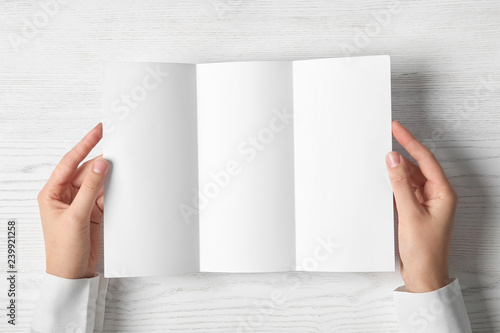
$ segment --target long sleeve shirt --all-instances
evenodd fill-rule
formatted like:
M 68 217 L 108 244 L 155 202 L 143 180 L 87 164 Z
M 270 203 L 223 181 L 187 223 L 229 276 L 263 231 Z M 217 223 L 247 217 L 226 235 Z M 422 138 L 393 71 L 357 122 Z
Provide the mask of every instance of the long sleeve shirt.
M 96 273 L 95 277 L 84 279 L 66 279 L 45 273 L 39 300 L 32 323 L 31 333 L 49 333 L 70 332 L 80 333 L 102 332 L 103 328 L 106 295 L 108 280 L 102 274 Z M 412 332 L 461 333 L 472 332 L 458 280 L 454 278 L 447 286 L 435 291 L 424 293 L 408 293 L 404 285 L 394 290 L 393 295 L 398 316 L 401 332 Z

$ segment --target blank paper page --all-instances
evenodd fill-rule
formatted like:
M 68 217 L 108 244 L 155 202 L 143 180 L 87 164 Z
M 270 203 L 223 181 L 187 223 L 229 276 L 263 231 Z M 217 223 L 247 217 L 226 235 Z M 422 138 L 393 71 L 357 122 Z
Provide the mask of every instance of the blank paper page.
M 180 210 L 181 204 L 193 202 L 193 189 L 197 189 L 197 135 L 196 112 L 196 65 L 147 63 L 107 63 L 103 70 L 103 96 L 104 156 L 112 165 L 108 182 L 105 186 L 104 243 L 105 277 L 144 276 L 199 271 L 199 259 L 198 221 L 196 216 L 187 224 Z
M 295 264 L 294 231 L 293 160 L 292 91 L 292 68 L 290 62 L 236 62 L 232 63 L 202 64 L 197 67 L 199 143 L 200 225 L 201 271 L 240 272 L 263 272 L 292 270 Z
M 393 197 L 385 165 L 385 155 L 392 149 L 391 122 L 390 61 L 388 56 L 309 60 L 293 62 L 294 102 L 295 188 L 297 269 L 308 271 L 394 271 Z

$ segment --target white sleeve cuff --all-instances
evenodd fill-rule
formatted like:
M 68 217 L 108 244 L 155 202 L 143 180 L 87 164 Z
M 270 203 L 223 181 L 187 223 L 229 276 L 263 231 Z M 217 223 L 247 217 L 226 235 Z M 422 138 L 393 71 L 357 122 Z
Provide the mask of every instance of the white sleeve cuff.
M 31 328 L 31 333 L 44 332 L 50 332 L 54 333 L 65 332 L 73 332 L 84 333 L 101 332 L 103 327 L 106 295 L 108 280 L 102 274 L 98 273 L 92 278 L 76 279 L 67 279 L 45 273 L 41 287 L 39 299 L 37 307 L 35 311 Z
M 406 287 L 402 286 L 396 289 L 393 294 L 398 315 L 401 332 L 448 332 L 467 333 L 472 332 L 469 320 L 463 299 L 458 279 L 453 279 L 451 283 L 444 287 L 435 291 L 424 293 L 415 293 L 407 292 Z

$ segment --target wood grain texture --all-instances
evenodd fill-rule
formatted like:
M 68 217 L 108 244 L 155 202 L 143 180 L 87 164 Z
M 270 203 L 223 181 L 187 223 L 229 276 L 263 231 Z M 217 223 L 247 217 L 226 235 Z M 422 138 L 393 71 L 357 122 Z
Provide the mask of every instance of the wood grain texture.
M 18 218 L 19 265 L 18 326 L 7 327 L 3 310 L 0 332 L 27 332 L 37 299 L 44 266 L 44 248 L 36 196 L 61 156 L 89 129 L 100 120 L 101 98 L 100 67 L 103 60 L 194 62 L 241 60 L 295 59 L 357 55 L 389 54 L 392 58 L 393 116 L 407 126 L 434 151 L 460 195 L 460 200 L 451 252 L 451 273 L 459 278 L 474 332 L 500 332 L 500 98 L 500 4 L 497 0 L 467 1 L 340 1 L 314 0 L 262 1 L 235 0 L 165 1 L 155 0 L 71 1 L 60 7 L 44 21 L 40 1 L 1 0 L 0 20 L 0 174 L 1 266 L 5 268 L 5 223 L 8 218 Z M 403 282 L 396 272 L 380 274 L 197 274 L 160 278 L 112 279 L 109 284 L 105 322 L 105 332 L 267 332 L 398 332 L 391 291 Z M 282 292 L 285 301 L 268 309 L 271 292 Z M 0 302 L 2 309 L 6 303 L 6 279 L 0 278 Z M 24 38 L 17 51 L 15 39 Z M 39 28 L 29 29 L 36 18 Z M 398 10 L 387 15 L 395 5 Z

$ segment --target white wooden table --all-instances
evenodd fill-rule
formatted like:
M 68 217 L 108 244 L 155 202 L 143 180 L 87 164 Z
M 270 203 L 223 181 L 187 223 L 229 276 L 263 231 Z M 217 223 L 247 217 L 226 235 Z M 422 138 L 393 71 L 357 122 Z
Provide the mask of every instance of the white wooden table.
M 498 0 L 470 1 L 331 1 L 325 0 L 251 1 L 247 0 L 123 1 L 72 1 L 43 9 L 41 4 L 55 1 L 4 1 L 0 3 L 0 194 L 1 245 L 0 296 L 0 332 L 27 332 L 38 296 L 44 263 L 44 247 L 36 196 L 61 156 L 88 130 L 101 119 L 100 65 L 103 60 L 194 62 L 241 60 L 295 59 L 352 55 L 390 54 L 392 58 L 393 117 L 406 125 L 435 152 L 460 196 L 450 260 L 451 274 L 459 278 L 474 332 L 500 332 L 500 139 L 500 4 Z M 160 278 L 112 279 L 109 284 L 104 331 L 112 332 L 397 332 L 397 324 L 391 291 L 402 283 L 398 272 L 377 274 L 197 274 Z M 6 325 L 6 223 L 9 218 L 18 219 L 18 310 L 16 327 Z M 271 292 L 281 292 L 286 300 L 281 304 L 270 304 Z M 93 156 L 101 153 L 98 146 Z

